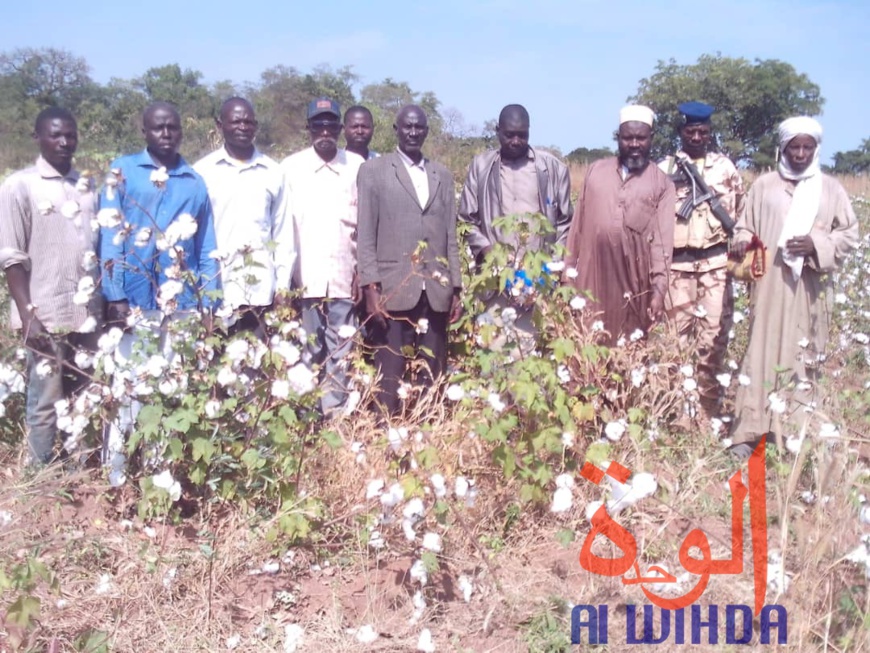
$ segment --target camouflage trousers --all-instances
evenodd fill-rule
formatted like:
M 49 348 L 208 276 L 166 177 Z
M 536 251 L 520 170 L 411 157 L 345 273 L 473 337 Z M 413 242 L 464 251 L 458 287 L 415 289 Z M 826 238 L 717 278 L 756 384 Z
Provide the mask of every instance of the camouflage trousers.
M 733 293 L 733 280 L 724 267 L 703 272 L 671 270 L 671 281 L 666 306 L 669 321 L 677 329 L 682 348 L 695 352 L 698 387 L 702 406 L 709 411 L 716 410 L 722 394 L 722 387 L 715 377 L 721 372 L 733 319 L 734 302 Z

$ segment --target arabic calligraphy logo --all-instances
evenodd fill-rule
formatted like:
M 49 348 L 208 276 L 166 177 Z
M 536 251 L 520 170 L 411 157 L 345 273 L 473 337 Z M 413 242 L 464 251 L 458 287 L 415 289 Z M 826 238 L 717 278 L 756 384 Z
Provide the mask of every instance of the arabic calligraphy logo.
M 650 602 L 664 610 L 677 610 L 687 607 L 699 599 L 706 589 L 711 575 L 735 575 L 743 573 L 744 557 L 743 503 L 748 494 L 750 511 L 750 527 L 753 555 L 755 615 L 759 615 L 763 607 L 767 586 L 767 532 L 765 461 L 765 438 L 763 437 L 751 455 L 748 464 L 748 487 L 743 482 L 741 470 L 736 471 L 728 481 L 731 494 L 731 556 L 727 559 L 713 559 L 707 533 L 697 528 L 688 533 L 679 551 L 679 562 L 687 572 L 700 577 L 695 586 L 684 595 L 674 598 L 662 597 L 644 587 L 644 583 L 676 583 L 677 579 L 660 566 L 652 565 L 643 577 L 639 571 L 637 543 L 635 537 L 609 515 L 605 505 L 601 505 L 591 517 L 591 529 L 584 542 L 579 558 L 581 566 L 592 573 L 604 576 L 622 576 L 623 585 L 639 585 Z M 587 461 L 580 474 L 597 486 L 606 475 L 624 484 L 632 473 L 618 462 L 611 462 L 605 472 Z M 610 558 L 600 557 L 592 552 L 593 543 L 597 535 L 607 538 L 622 552 L 622 556 Z M 691 548 L 696 548 L 702 553 L 700 558 L 690 556 Z M 626 576 L 633 568 L 634 577 Z

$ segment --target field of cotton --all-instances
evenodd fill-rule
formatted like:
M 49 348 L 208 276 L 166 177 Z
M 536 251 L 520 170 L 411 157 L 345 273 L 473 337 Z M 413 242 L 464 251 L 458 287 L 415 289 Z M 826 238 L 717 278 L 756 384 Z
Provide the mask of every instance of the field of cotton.
M 578 562 L 594 511 L 603 504 L 636 543 L 638 564 L 668 569 L 677 582 L 654 590 L 670 597 L 687 593 L 697 580 L 680 566 L 680 547 L 693 528 L 706 532 L 714 560 L 728 557 L 733 539 L 729 478 L 747 466 L 732 459 L 723 446 L 748 320 L 746 288 L 738 288 L 738 315 L 729 352 L 730 370 L 719 377 L 728 394 L 725 411 L 710 423 L 680 420 L 698 401 L 693 352 L 683 350 L 664 326 L 647 336 L 632 333 L 612 349 L 599 344 L 600 324 L 582 296 L 558 284 L 559 265 L 530 255 L 522 268 L 541 282 L 515 292 L 516 303 L 534 303 L 540 311 L 541 338 L 533 355 L 520 351 L 510 308 L 488 324 L 466 317 L 453 334 L 450 373 L 441 390 L 425 393 L 411 382 L 401 389 L 407 408 L 391 427 L 380 426 L 368 408 L 375 373 L 360 353 L 353 361 L 354 387 L 342 418 L 324 424 L 317 418 L 315 378 L 299 360 L 304 334 L 291 308 L 276 313 L 267 343 L 240 338 L 225 344 L 195 323 L 178 323 L 173 353 L 145 350 L 138 365 L 120 372 L 116 350 L 121 332 L 104 334 L 97 354 L 80 363 L 94 377 L 81 398 L 58 407 L 59 423 L 70 437 L 71 461 L 83 460 L 129 395 L 143 402 L 126 464 L 103 470 L 93 459 L 35 473 L 23 466 L 23 351 L 11 331 L 0 334 L 0 564 L 0 649 L 12 651 L 470 651 L 571 651 L 571 608 L 577 604 L 608 605 L 611 637 L 601 651 L 626 651 L 625 605 L 648 603 L 640 586 L 585 571 Z M 769 447 L 766 454 L 767 602 L 787 608 L 789 650 L 846 652 L 870 649 L 870 293 L 870 193 L 866 179 L 844 179 L 862 223 L 862 242 L 836 275 L 834 326 L 825 368 L 824 393 L 802 432 L 782 433 L 782 448 Z M 741 574 L 712 576 L 698 605 L 753 605 L 753 568 L 748 516 Z M 505 252 L 492 269 L 468 277 L 467 316 L 481 309 L 471 294 L 502 287 L 514 270 Z M 608 476 L 597 486 L 580 474 L 585 462 L 602 468 L 615 461 L 631 472 L 623 483 Z M 746 646 L 706 645 L 697 650 L 779 650 L 754 637 Z M 597 539 L 591 549 L 599 557 L 614 557 L 613 544 Z M 772 412 L 793 410 L 773 396 Z M 668 640 L 654 650 L 677 650 Z

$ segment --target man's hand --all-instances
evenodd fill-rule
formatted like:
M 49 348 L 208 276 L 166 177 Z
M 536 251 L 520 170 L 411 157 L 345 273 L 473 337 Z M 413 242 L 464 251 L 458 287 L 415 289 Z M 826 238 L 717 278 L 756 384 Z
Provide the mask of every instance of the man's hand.
M 363 288 L 363 295 L 365 310 L 369 320 L 381 328 L 386 330 L 387 322 L 389 316 L 383 307 L 383 299 L 380 290 L 376 284 L 369 284 Z
M 478 267 L 482 266 L 485 260 L 492 250 L 492 246 L 488 245 L 481 248 L 478 253 L 475 260 Z
M 654 290 L 650 304 L 648 308 L 648 317 L 652 325 L 659 321 L 663 313 L 664 303 L 664 299 L 662 294 Z
M 796 236 L 786 241 L 785 246 L 786 251 L 790 256 L 797 257 L 806 257 L 814 255 L 816 251 L 812 238 L 808 235 L 801 236 Z
M 745 241 L 736 241 L 732 242 L 729 254 L 730 258 L 738 262 L 744 259 L 750 243 L 751 242 L 743 240 Z
M 449 323 L 452 324 L 458 321 L 462 317 L 463 311 L 463 306 L 461 301 L 459 289 L 455 289 L 452 299 L 449 317 Z
M 39 319 L 33 313 L 28 312 L 21 316 L 22 320 L 22 332 L 24 336 L 25 345 L 30 349 L 46 356 L 53 356 L 53 349 L 51 345 L 51 337 Z
M 127 323 L 127 319 L 131 313 L 128 301 L 124 300 L 118 301 L 110 301 L 105 304 L 105 311 L 106 325 L 108 328 L 117 327 L 125 331 L 129 328 Z

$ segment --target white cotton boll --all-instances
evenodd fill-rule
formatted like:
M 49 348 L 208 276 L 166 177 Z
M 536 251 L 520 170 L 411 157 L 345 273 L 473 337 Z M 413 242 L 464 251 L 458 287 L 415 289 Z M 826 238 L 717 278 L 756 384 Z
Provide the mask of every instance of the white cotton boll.
M 226 639 L 225 643 L 228 650 L 232 650 L 237 649 L 241 642 L 241 635 L 237 633 Z
M 562 488 L 569 489 L 573 488 L 575 484 L 573 476 L 570 474 L 565 473 L 558 476 L 555 481 L 556 488 Z
M 501 312 L 501 317 L 505 325 L 510 325 L 516 322 L 517 316 L 517 312 L 515 308 L 511 307 L 505 307 Z
M 426 653 L 434 653 L 436 649 L 431 633 L 429 629 L 423 629 L 420 634 L 417 644 L 417 650 Z
M 414 522 L 408 518 L 402 520 L 402 529 L 405 536 L 408 541 L 411 542 L 415 541 L 416 537 L 416 532 L 414 528 Z
M 124 485 L 126 481 L 126 472 L 122 469 L 112 469 L 109 474 L 109 482 L 111 487 L 120 487 Z
M 215 419 L 218 415 L 220 411 L 221 405 L 219 401 L 213 399 L 208 401 L 207 401 L 204 407 L 204 413 L 208 419 Z
M 230 342 L 225 349 L 225 355 L 234 363 L 240 363 L 246 359 L 250 350 L 250 345 L 245 339 L 238 339 Z
M 462 592 L 463 598 L 466 603 L 470 602 L 470 599 L 473 592 L 473 585 L 471 580 L 468 576 L 464 575 L 460 575 L 457 584 L 460 591 Z
M 73 219 L 79 214 L 81 210 L 79 204 L 74 200 L 67 200 L 62 204 L 60 208 L 60 212 L 62 216 L 68 219 Z
M 561 487 L 554 492 L 550 510 L 554 513 L 561 513 L 570 509 L 572 505 L 573 499 L 571 488 Z
M 819 433 L 819 437 L 824 439 L 829 438 L 836 438 L 840 436 L 839 431 L 835 425 L 831 423 L 823 423 L 820 427 Z
M 633 387 L 638 388 L 642 386 L 646 378 L 646 367 L 640 367 L 632 370 L 631 373 L 631 382 Z
M 586 505 L 585 513 L 587 520 L 591 522 L 592 518 L 598 510 L 600 508 L 605 505 L 603 501 L 593 501 Z
M 455 479 L 454 488 L 455 495 L 459 498 L 465 498 L 468 492 L 469 488 L 469 482 L 464 476 L 460 476 Z
M 599 320 L 593 322 L 591 326 L 591 330 L 594 332 L 599 332 L 604 330 L 604 326 L 603 321 Z
M 682 375 L 688 378 L 692 377 L 694 374 L 694 369 L 691 365 L 687 364 L 680 367 L 680 371 Z
M 444 498 L 447 494 L 447 489 L 445 480 L 442 474 L 436 473 L 431 476 L 430 479 L 436 498 Z
M 136 233 L 134 239 L 134 246 L 139 248 L 143 248 L 147 246 L 150 242 L 152 234 L 152 229 L 148 227 L 144 227 Z
M 416 521 L 420 520 L 424 516 L 425 508 L 422 499 L 415 497 L 408 501 L 403 510 L 403 517 Z
M 787 406 L 787 402 L 776 393 L 773 392 L 768 395 L 768 400 L 771 412 L 778 414 L 782 414 L 786 412 Z
M 627 425 L 624 419 L 609 422 L 605 427 L 605 436 L 612 441 L 617 441 L 622 438 L 626 430 Z
M 585 308 L 587 303 L 586 299 L 580 296 L 575 296 L 570 300 L 569 305 L 571 309 L 577 311 L 581 311 Z
M 735 324 L 739 324 L 745 319 L 745 315 L 742 312 L 738 311 L 734 311 L 733 316 L 733 323 Z
M 383 492 L 385 485 L 384 479 L 375 479 L 368 482 L 366 492 L 366 498 L 367 500 L 375 498 L 380 497 Z
M 41 200 L 37 202 L 37 208 L 41 215 L 49 215 L 54 209 L 52 202 L 48 200 Z
M 362 644 L 371 644 L 379 638 L 379 633 L 370 625 L 365 625 L 354 631 L 351 631 L 357 641 Z
M 566 365 L 560 364 L 557 368 L 557 376 L 559 380 L 560 384 L 564 385 L 571 381 L 571 375 L 569 370 Z
M 738 381 L 739 385 L 744 386 L 744 387 L 749 386 L 751 382 L 750 377 L 744 374 L 740 374 L 738 377 Z
M 412 601 L 414 607 L 414 611 L 410 623 L 415 624 L 419 622 L 423 615 L 427 606 L 425 598 L 421 590 L 417 590 L 414 594 Z
M 870 524 L 870 505 L 863 505 L 860 510 L 859 515 L 859 521 L 863 524 Z
M 179 237 L 179 240 L 186 240 L 192 238 L 196 233 L 198 229 L 198 224 L 193 216 L 185 213 L 178 216 L 178 217 L 172 224 L 176 225 Z
M 237 380 L 238 376 L 232 368 L 228 366 L 224 366 L 218 371 L 217 380 L 218 384 L 224 387 L 234 384 Z
M 407 435 L 403 438 L 399 430 L 400 429 L 390 427 L 388 431 L 388 442 L 391 448 L 394 452 L 397 451 L 401 448 L 403 440 L 407 439 Z
M 163 379 L 159 382 L 158 387 L 161 394 L 168 397 L 173 395 L 177 392 L 179 387 L 178 383 L 175 379 L 170 377 L 170 378 Z
M 287 400 L 290 394 L 290 385 L 289 381 L 282 379 L 273 380 L 271 387 L 271 395 L 280 400 Z
M 291 368 L 288 372 L 288 380 L 293 390 L 297 395 L 302 396 L 311 392 L 315 389 L 315 378 L 313 372 L 304 365 L 300 363 Z
M 407 399 L 410 393 L 411 389 L 411 385 L 405 382 L 401 382 L 397 391 L 397 396 L 401 399 Z
M 301 352 L 296 346 L 285 340 L 280 340 L 273 344 L 272 349 L 273 354 L 276 354 L 284 360 L 286 366 L 292 366 L 299 362 L 301 356 Z
M 107 228 L 115 228 L 121 225 L 122 215 L 117 208 L 103 208 L 98 213 L 96 219 L 100 227 Z
M 546 264 L 546 268 L 549 272 L 554 273 L 562 272 L 565 267 L 564 261 L 552 261 Z
M 412 580 L 419 582 L 420 586 L 425 586 L 428 582 L 428 573 L 422 560 L 419 559 L 414 561 L 410 569 L 409 574 Z
M 460 400 L 464 398 L 465 394 L 464 388 L 457 384 L 453 384 L 448 387 L 446 391 L 446 395 L 448 399 L 455 402 Z
M 381 502 L 384 507 L 389 508 L 393 507 L 403 500 L 404 496 L 404 490 L 399 483 L 394 483 L 389 487 L 388 491 L 381 495 Z
M 636 342 L 640 340 L 644 337 L 644 332 L 640 329 L 636 329 L 630 334 L 629 338 L 631 342 Z
M 438 533 L 428 532 L 423 536 L 422 547 L 427 550 L 437 553 L 442 552 L 442 538 Z
M 370 535 L 368 543 L 368 546 L 376 550 L 380 550 L 386 547 L 386 543 L 380 531 L 374 530 Z
M 794 436 L 788 436 L 785 442 L 785 446 L 788 451 L 794 455 L 796 455 L 800 452 L 803 442 L 803 438 L 798 437 Z
M 160 187 L 168 181 L 169 177 L 166 167 L 162 166 L 157 169 L 152 171 L 150 174 L 150 181 L 156 186 Z
M 52 374 L 52 367 L 49 361 L 43 358 L 44 359 L 40 359 L 36 366 L 35 371 L 36 375 L 41 379 L 45 379 Z
M 184 291 L 184 286 L 180 281 L 173 279 L 168 279 L 160 286 L 158 300 L 158 304 L 164 306 L 173 300 Z
M 429 320 L 425 318 L 421 318 L 417 323 L 415 330 L 417 334 L 426 334 L 429 329 Z
M 506 404 L 503 402 L 498 394 L 493 392 L 489 394 L 487 400 L 489 404 L 495 412 L 502 412 L 506 408 Z
M 262 572 L 266 574 L 272 575 L 277 574 L 280 570 L 280 563 L 275 560 L 271 560 L 265 562 L 262 567 Z
M 561 438 L 561 442 L 564 448 L 568 448 L 573 447 L 575 443 L 575 437 L 573 433 L 569 432 L 563 432 Z
M 693 378 L 684 379 L 682 386 L 685 392 L 694 392 L 697 388 L 697 383 Z
M 630 482 L 633 494 L 639 500 L 645 498 L 654 494 L 658 486 L 653 474 L 645 472 L 639 472 L 632 477 Z
M 110 593 L 113 589 L 112 577 L 108 574 L 102 574 L 94 590 L 95 594 L 100 595 L 104 595 Z
M 303 627 L 297 624 L 289 624 L 284 626 L 284 640 L 283 653 L 297 653 L 304 640 L 304 631 Z
M 621 348 L 625 346 L 626 344 L 626 340 L 624 336 L 622 336 L 617 340 L 616 345 L 616 347 Z
M 357 330 L 354 326 L 347 324 L 341 326 L 338 330 L 338 334 L 339 338 L 344 339 L 348 339 L 353 338 L 357 331 Z

